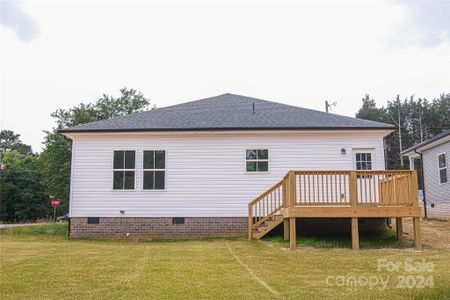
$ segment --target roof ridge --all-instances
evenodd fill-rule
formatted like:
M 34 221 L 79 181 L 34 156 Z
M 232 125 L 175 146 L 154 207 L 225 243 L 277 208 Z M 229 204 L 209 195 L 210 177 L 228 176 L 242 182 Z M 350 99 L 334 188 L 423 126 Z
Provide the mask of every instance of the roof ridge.
M 255 100 L 269 103 L 273 103 L 279 105 L 283 105 L 285 106 L 303 110 L 310 111 L 323 114 L 326 115 L 330 115 L 334 116 L 360 120 L 365 121 L 367 121 L 375 123 L 382 124 L 386 125 L 387 123 L 364 119 L 353 117 L 342 115 L 339 114 L 326 112 L 315 109 L 307 108 L 284 103 L 258 98 L 251 97 L 243 95 L 236 94 L 230 93 L 226 93 L 222 95 L 227 95 L 227 94 Z
M 414 150 L 416 150 L 422 147 L 439 140 L 449 135 L 450 135 L 450 129 L 447 129 L 415 145 L 407 149 L 402 151 L 400 154 L 402 154 L 410 152 Z
M 384 128 L 392 129 L 391 125 L 369 120 L 365 120 L 321 111 L 263 99 L 231 93 L 225 93 L 219 95 L 180 103 L 164 107 L 142 111 L 105 120 L 99 120 L 94 122 L 82 124 L 69 128 L 64 128 L 60 131 L 119 130 L 135 129 L 144 130 L 166 130 L 170 129 L 191 130 L 200 130 L 218 128 L 225 129 L 248 128 L 246 129 L 269 128 L 277 129 L 286 128 L 294 129 L 305 128 Z M 248 112 L 244 107 L 251 103 L 261 104 L 262 114 L 251 114 L 250 106 Z M 279 118 L 280 112 L 285 117 Z

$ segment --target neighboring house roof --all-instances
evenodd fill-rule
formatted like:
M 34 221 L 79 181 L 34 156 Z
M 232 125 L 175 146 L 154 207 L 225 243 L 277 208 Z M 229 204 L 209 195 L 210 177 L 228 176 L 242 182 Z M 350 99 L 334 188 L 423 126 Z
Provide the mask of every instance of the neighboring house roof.
M 439 145 L 445 142 L 450 141 L 450 129 L 448 129 L 441 133 L 436 135 L 431 138 L 420 143 L 410 148 L 405 150 L 400 153 L 403 156 L 415 156 L 419 155 L 415 152 L 415 150 L 419 152 L 426 149 Z
M 328 113 L 244 96 L 227 93 L 218 96 L 156 109 L 112 119 L 99 121 L 62 129 L 61 132 L 112 132 L 135 131 L 171 131 L 232 130 L 261 130 L 330 129 L 395 129 L 392 125 Z

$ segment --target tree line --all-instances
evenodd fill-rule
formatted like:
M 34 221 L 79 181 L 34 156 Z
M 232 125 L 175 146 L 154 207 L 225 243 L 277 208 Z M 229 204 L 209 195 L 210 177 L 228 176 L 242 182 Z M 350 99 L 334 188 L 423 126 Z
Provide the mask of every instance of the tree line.
M 416 98 L 412 96 L 402 99 L 398 96 L 394 99 L 388 101 L 386 106 L 377 107 L 375 100 L 366 94 L 362 101 L 362 105 L 356 114 L 357 118 L 377 121 L 394 125 L 397 129 L 391 135 L 386 138 L 385 148 L 386 152 L 386 169 L 408 169 L 410 164 L 400 157 L 400 152 L 409 148 L 441 132 L 450 128 L 450 93 L 440 95 L 440 96 L 430 101 L 424 98 Z
M 109 119 L 150 109 L 150 101 L 142 93 L 132 89 L 122 88 L 119 97 L 104 95 L 95 102 L 86 104 L 82 103 L 69 109 L 58 109 L 50 115 L 55 119 L 56 125 L 51 131 L 45 131 L 44 148 L 41 153 L 34 153 L 29 145 L 24 144 L 20 139 L 20 135 L 8 130 L 2 130 L 0 134 L 0 160 L 1 164 L 0 177 L 0 222 L 16 222 L 41 218 L 50 218 L 52 211 L 50 204 L 50 194 L 61 200 L 59 214 L 67 213 L 69 201 L 71 153 L 72 141 L 59 133 L 60 129 L 100 120 Z M 356 115 L 357 118 L 372 120 L 392 124 L 400 128 L 386 139 L 386 160 L 388 169 L 397 169 L 402 168 L 402 164 L 399 153 L 401 148 L 406 149 L 445 130 L 450 128 L 450 94 L 443 94 L 438 97 L 429 101 L 423 98 L 408 97 L 402 100 L 398 97 L 388 102 L 386 106 L 378 107 L 374 99 L 367 95 L 362 99 L 362 104 Z M 399 143 L 400 131 L 402 136 L 402 144 Z M 403 167 L 408 167 L 406 162 Z
M 134 89 L 122 88 L 119 97 L 114 97 L 105 94 L 94 103 L 82 103 L 77 106 L 67 109 L 59 109 L 52 113 L 51 117 L 55 119 L 56 125 L 51 131 L 45 131 L 44 148 L 40 154 L 31 152 L 31 147 L 22 143 L 20 135 L 8 130 L 1 131 L 0 136 L 1 165 L 0 180 L 0 222 L 17 222 L 27 220 L 35 220 L 39 218 L 50 218 L 52 211 L 50 204 L 50 194 L 61 200 L 60 207 L 58 207 L 59 214 L 68 213 L 70 182 L 70 170 L 72 142 L 59 132 L 60 129 L 96 121 L 118 117 L 133 113 L 144 111 L 150 107 L 150 101 L 140 92 Z

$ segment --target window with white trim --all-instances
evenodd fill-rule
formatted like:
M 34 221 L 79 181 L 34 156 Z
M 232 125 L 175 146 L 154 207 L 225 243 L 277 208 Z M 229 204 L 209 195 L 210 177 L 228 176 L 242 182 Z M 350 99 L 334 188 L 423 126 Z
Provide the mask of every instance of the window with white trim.
M 249 149 L 251 150 L 246 150 L 246 172 L 268 172 L 269 168 L 269 150 L 267 149 Z
M 127 151 L 114 151 L 113 166 L 113 190 L 133 190 L 135 187 L 135 151 L 125 150 Z
M 165 150 L 151 150 L 149 151 L 144 151 L 143 168 L 143 190 L 165 190 L 165 161 L 166 159 Z
M 359 170 L 372 170 L 372 153 L 368 152 L 357 152 L 355 153 L 355 157 L 356 169 Z
M 439 174 L 440 184 L 446 183 L 448 182 L 447 173 L 447 164 L 446 153 L 443 153 L 438 155 L 438 168 Z

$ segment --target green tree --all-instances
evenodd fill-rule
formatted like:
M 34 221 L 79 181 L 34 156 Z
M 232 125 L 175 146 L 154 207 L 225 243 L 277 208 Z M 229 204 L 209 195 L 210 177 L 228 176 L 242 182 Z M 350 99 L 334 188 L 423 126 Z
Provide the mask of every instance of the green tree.
M 0 132 L 0 156 L 2 155 L 1 154 L 10 151 L 16 151 L 21 154 L 19 155 L 25 156 L 32 153 L 32 151 L 31 146 L 22 143 L 21 139 L 20 138 L 20 134 L 15 134 L 13 131 L 9 130 L 3 130 Z
M 48 192 L 62 200 L 61 205 L 61 213 L 67 212 L 68 208 L 70 185 L 70 177 L 71 149 L 72 145 L 71 140 L 62 135 L 59 131 L 60 129 L 96 121 L 118 117 L 129 114 L 143 111 L 149 107 L 150 102 L 144 95 L 136 90 L 124 88 L 120 90 L 121 95 L 116 98 L 106 94 L 94 103 L 83 104 L 67 109 L 59 109 L 50 115 L 56 120 L 57 126 L 50 132 L 46 132 L 46 136 L 44 142 L 45 147 L 40 156 L 43 175 L 43 184 Z
M 385 117 L 386 119 L 386 110 L 384 107 L 378 108 L 377 109 L 375 100 L 370 98 L 369 94 L 366 94 L 364 98 L 362 98 L 362 105 L 358 112 L 357 111 L 356 118 L 357 118 L 376 121 L 381 122 L 386 122 Z
M 47 195 L 41 183 L 42 179 L 42 175 L 39 169 L 39 162 L 36 155 L 30 154 L 24 156 L 17 150 L 7 151 L 3 153 L 3 169 L 0 173 L 0 193 L 1 197 L 0 206 L 0 220 L 6 222 L 12 222 L 28 220 L 34 220 L 38 218 L 45 218 L 49 216 L 51 211 L 50 203 Z
M 359 118 L 389 123 L 396 126 L 400 126 L 402 133 L 402 149 L 404 150 L 445 130 L 450 128 L 450 94 L 442 94 L 439 98 L 435 98 L 431 102 L 424 98 L 417 99 L 413 96 L 406 98 L 402 101 L 392 100 L 388 102 L 386 107 L 377 108 L 375 101 L 367 95 L 363 99 L 363 104 L 355 116 Z M 396 169 L 401 168 L 400 157 L 399 133 L 397 129 L 391 135 L 386 138 L 386 156 L 387 164 L 389 169 Z M 408 163 L 404 161 L 404 168 L 408 168 Z M 400 110 L 400 125 L 398 116 Z

